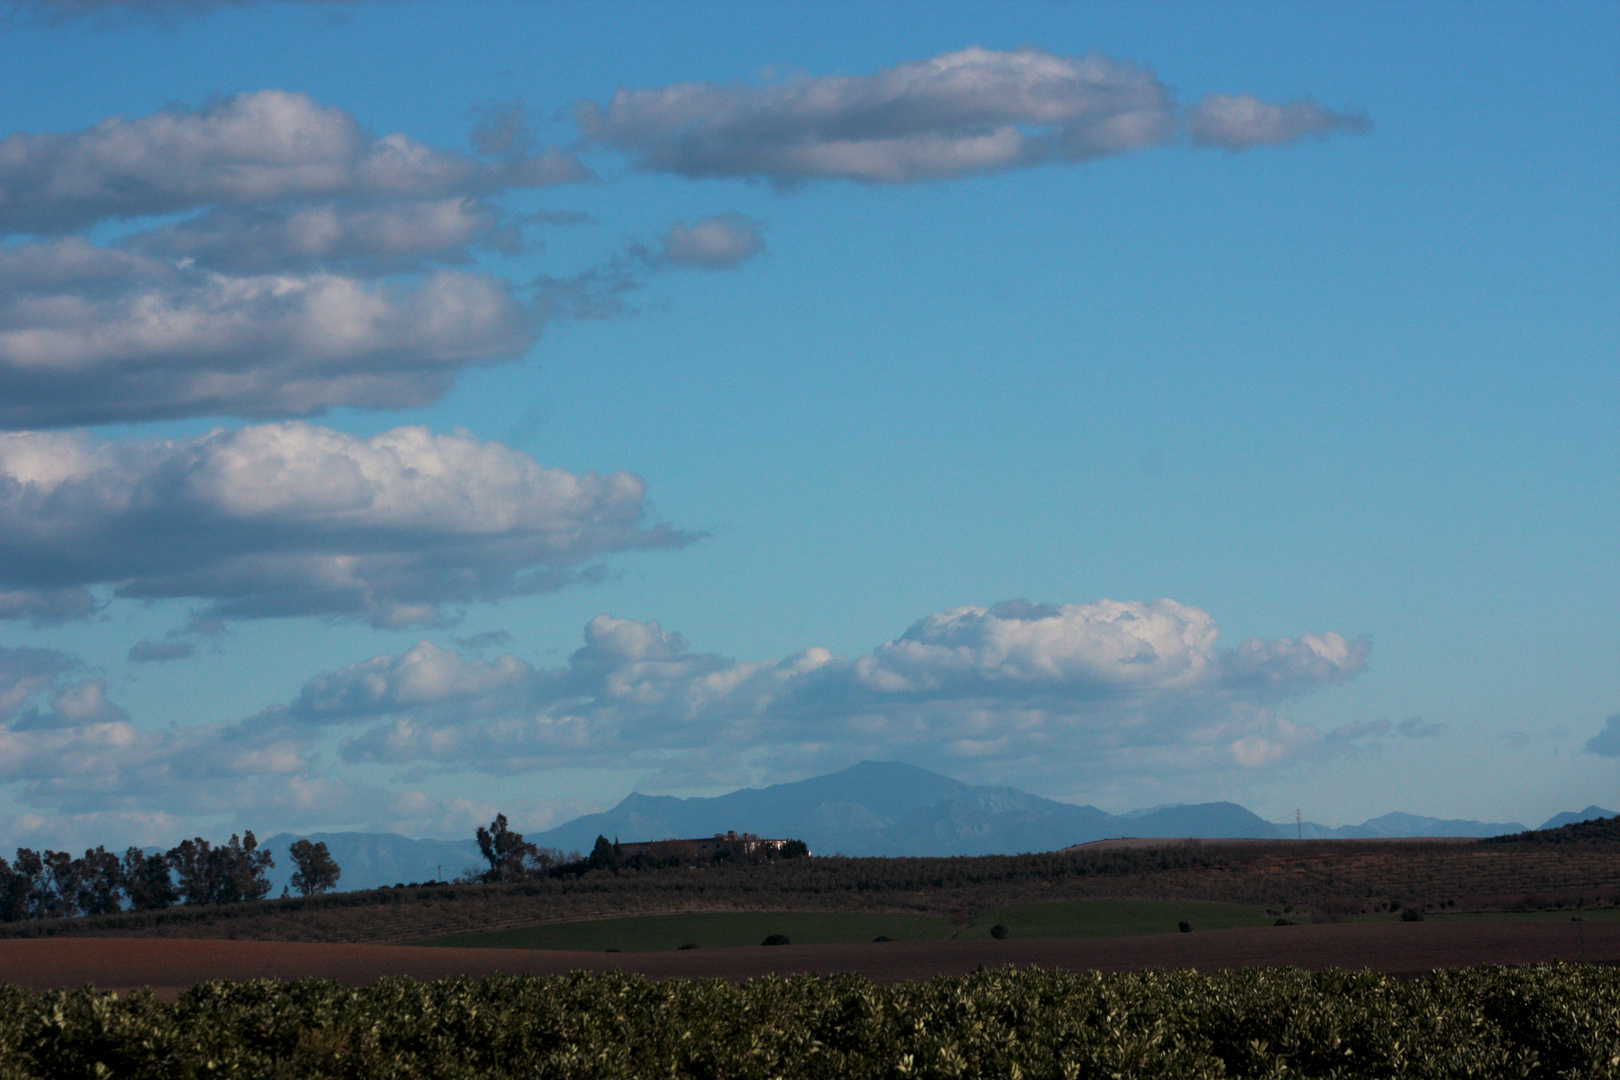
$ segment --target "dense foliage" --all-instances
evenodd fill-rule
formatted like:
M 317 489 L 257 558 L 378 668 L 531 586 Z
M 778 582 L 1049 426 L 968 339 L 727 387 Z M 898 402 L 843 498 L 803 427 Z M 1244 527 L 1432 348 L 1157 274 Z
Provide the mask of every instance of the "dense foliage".
M 167 852 L 147 854 L 131 846 L 121 858 L 99 846 L 78 859 L 66 852 L 18 848 L 14 862 L 0 857 L 0 923 L 119 913 L 126 900 L 133 911 L 159 911 L 181 900 L 190 905 L 215 905 L 262 899 L 271 888 L 264 874 L 275 864 L 269 852 L 260 850 L 254 834 L 249 831 L 217 846 L 200 837 L 186 840 Z M 321 843 L 307 852 L 317 861 L 324 859 L 320 872 L 335 882 L 338 870 Z
M 0 986 L 0 1078 L 130 1077 L 548 1077 L 565 1078 L 708 1077 L 762 1078 L 1041 1077 L 1607 1077 L 1620 1075 L 1620 973 L 1606 967 L 1549 966 L 1455 970 L 1408 982 L 1375 975 L 1286 969 L 1105 975 L 1038 970 L 1004 970 L 883 987 L 858 976 L 769 978 L 746 982 L 654 980 L 621 974 L 447 980 L 428 984 L 392 977 L 358 989 L 321 981 L 201 984 L 168 1006 L 143 993 L 120 999 L 84 991 L 35 992 Z

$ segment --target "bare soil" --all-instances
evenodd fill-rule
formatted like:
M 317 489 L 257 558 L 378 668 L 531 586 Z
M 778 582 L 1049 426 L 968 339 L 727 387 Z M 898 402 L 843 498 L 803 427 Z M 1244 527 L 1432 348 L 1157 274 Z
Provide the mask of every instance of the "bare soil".
M 0 941 L 0 980 L 42 989 L 90 986 L 123 992 L 146 986 L 168 1001 L 200 980 L 317 977 L 357 985 L 394 974 L 424 979 L 495 974 L 556 974 L 576 970 L 623 970 L 655 977 L 751 978 L 770 974 L 855 972 L 884 983 L 971 972 L 980 966 L 1031 965 L 1079 970 L 1124 971 L 1154 968 L 1220 968 L 1291 965 L 1312 969 L 1335 967 L 1410 976 L 1446 967 L 1552 961 L 1620 963 L 1620 921 L 1481 921 L 1462 922 L 1348 923 L 1256 928 L 1083 941 L 996 940 L 765 946 L 632 954 L 437 948 L 356 944 L 133 938 L 61 938 Z

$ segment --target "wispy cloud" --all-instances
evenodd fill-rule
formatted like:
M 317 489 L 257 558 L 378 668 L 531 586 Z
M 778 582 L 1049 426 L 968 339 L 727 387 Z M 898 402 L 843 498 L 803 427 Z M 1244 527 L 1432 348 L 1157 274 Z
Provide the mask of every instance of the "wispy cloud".
M 832 178 L 893 185 L 997 172 L 1055 163 L 1076 163 L 1150 148 L 1173 140 L 1182 121 L 1172 93 L 1151 71 L 1097 54 L 1065 57 L 1030 47 L 1001 52 L 974 47 L 860 76 L 807 76 L 759 87 L 686 82 L 648 90 L 621 89 L 605 104 L 582 100 L 574 114 L 587 143 L 624 152 L 644 171 L 700 177 L 759 177 L 783 186 Z M 1277 107 L 1244 95 L 1206 97 L 1192 111 L 1187 124 L 1195 141 L 1238 149 L 1254 145 L 1279 145 L 1309 134 L 1367 130 L 1366 118 L 1336 114 L 1307 101 Z
M 1598 734 L 1586 742 L 1585 747 L 1586 752 L 1603 757 L 1620 757 L 1620 712 L 1607 716 L 1603 727 Z
M 90 17 L 111 21 L 124 19 L 143 20 L 165 23 L 181 18 L 201 16 L 218 9 L 250 6 L 259 3 L 303 4 L 342 10 L 351 8 L 363 2 L 379 3 L 398 2 L 403 0 L 0 0 L 0 15 L 17 20 L 34 20 L 52 23 Z
M 662 250 L 658 257 L 663 263 L 707 269 L 731 269 L 760 254 L 765 249 L 760 224 L 740 215 L 718 215 L 698 219 L 689 225 L 684 222 L 675 222 L 662 239 Z
M 1361 113 L 1336 113 L 1308 100 L 1279 105 L 1262 101 L 1249 94 L 1230 95 L 1222 94 L 1205 97 L 1193 107 L 1187 119 L 1188 130 L 1195 143 L 1237 152 L 1257 146 L 1279 146 L 1307 137 L 1325 138 L 1339 132 L 1361 134 L 1371 130 L 1371 121 Z

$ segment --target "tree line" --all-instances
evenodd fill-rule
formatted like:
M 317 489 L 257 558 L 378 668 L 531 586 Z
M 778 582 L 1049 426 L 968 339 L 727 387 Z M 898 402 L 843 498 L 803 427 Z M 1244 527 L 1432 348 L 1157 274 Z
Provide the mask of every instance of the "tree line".
M 574 877 L 591 870 L 657 869 L 680 864 L 683 860 L 679 856 L 638 853 L 626 856 L 617 840 L 611 841 L 599 834 L 589 855 L 574 852 L 566 854 L 557 849 L 545 848 L 525 841 L 522 834 L 512 831 L 504 814 L 498 814 L 488 828 L 479 827 L 474 835 L 481 854 L 490 868 L 475 877 L 481 883 L 511 882 L 553 877 Z M 804 857 L 810 852 L 803 840 L 790 839 L 779 849 L 767 849 L 763 859 Z M 717 852 L 709 861 L 725 861 L 731 856 Z
M 263 899 L 271 889 L 266 874 L 275 864 L 270 852 L 261 849 L 252 831 L 215 846 L 201 837 L 185 840 L 167 851 L 147 853 L 131 845 L 121 857 L 99 845 L 76 858 L 67 852 L 19 848 L 12 862 L 0 855 L 0 922 L 111 914 L 125 910 L 151 911 L 177 904 L 225 904 Z M 291 886 L 303 896 L 317 895 L 334 888 L 342 872 L 324 844 L 301 840 L 292 843 L 289 853 L 296 867 Z

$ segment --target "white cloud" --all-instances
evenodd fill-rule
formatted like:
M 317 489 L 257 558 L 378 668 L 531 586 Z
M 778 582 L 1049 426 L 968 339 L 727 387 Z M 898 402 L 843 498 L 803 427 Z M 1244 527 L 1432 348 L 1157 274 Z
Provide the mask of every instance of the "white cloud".
M 563 668 L 542 671 L 512 657 L 486 662 L 424 644 L 399 657 L 380 657 L 315 679 L 281 715 L 316 725 L 366 725 L 344 743 L 342 756 L 353 762 L 423 763 L 499 771 L 625 760 L 719 747 L 797 754 L 814 744 L 842 753 L 883 752 L 1013 761 L 1041 755 L 1079 772 L 1159 771 L 1206 766 L 1257 768 L 1299 758 L 1317 746 L 1316 734 L 1275 714 L 1280 702 L 1356 677 L 1370 645 L 1328 633 L 1219 648 L 1213 620 L 1201 610 L 1163 601 L 1050 606 L 1014 602 L 990 608 L 958 608 L 923 619 L 900 637 L 851 662 L 814 647 L 780 662 L 744 662 L 692 651 L 684 638 L 655 624 L 599 616 L 586 627 L 586 643 Z
M 1176 135 L 1179 114 L 1172 93 L 1152 72 L 1096 54 L 1064 57 L 1029 47 L 1004 52 L 973 47 L 861 76 L 802 77 L 763 87 L 685 83 L 647 90 L 620 89 L 605 105 L 584 100 L 575 106 L 575 119 L 589 143 L 627 153 L 641 170 L 686 176 L 763 178 L 784 187 L 812 180 L 844 179 L 870 183 L 897 184 L 1003 171 L 1052 163 L 1077 163 L 1169 143 Z M 1277 106 L 1246 95 L 1215 95 L 1200 101 L 1187 120 L 1194 141 L 1238 150 L 1252 145 L 1279 145 L 1309 135 L 1368 130 L 1366 117 L 1330 112 L 1308 101 Z
M 497 278 L 443 270 L 411 283 L 376 284 L 334 273 L 231 275 L 184 268 L 134 253 L 100 249 L 71 238 L 0 250 L 0 427 L 25 428 L 233 413 L 251 416 L 312 415 L 339 405 L 397 408 L 428 404 L 442 394 L 464 367 L 512 359 L 532 343 L 540 328 L 536 315 Z
M 70 232 L 106 219 L 129 219 L 213 206 L 254 206 L 288 201 L 345 198 L 365 200 L 434 199 L 577 181 L 588 175 L 574 158 L 554 149 L 492 161 L 435 149 L 399 133 L 373 138 L 345 110 L 321 106 L 304 95 L 276 89 L 225 97 L 198 111 L 172 108 L 141 118 L 109 117 L 89 129 L 65 134 L 18 133 L 0 140 L 0 231 L 31 233 Z
M 735 267 L 759 254 L 765 248 L 759 224 L 739 215 L 717 215 L 700 219 L 689 225 L 683 222 L 675 222 L 662 239 L 661 262 L 710 269 L 727 269 Z
M 1187 123 L 1192 139 L 1199 145 L 1218 146 L 1234 153 L 1256 146 L 1280 146 L 1310 135 L 1323 139 L 1334 132 L 1366 133 L 1372 125 L 1366 116 L 1356 113 L 1335 113 L 1307 100 L 1278 105 L 1262 101 L 1249 94 L 1230 95 L 1223 94 L 1206 96 L 1190 110 Z
M 1099 56 L 1062 57 L 1031 48 L 1003 51 L 969 48 L 927 60 L 899 65 L 873 75 L 808 77 L 760 88 L 684 83 L 653 90 L 619 90 L 605 106 L 581 101 L 575 116 L 588 141 L 631 154 L 643 170 L 672 172 L 691 177 L 758 176 L 780 183 L 839 178 L 878 183 L 900 183 L 999 171 L 1053 161 L 1077 161 L 1136 150 L 1168 140 L 1174 128 L 1174 109 L 1167 89 L 1149 72 Z
M 251 273 L 290 269 L 303 270 L 339 265 L 363 275 L 425 269 L 429 261 L 469 263 L 476 245 L 515 251 L 524 245 L 519 229 L 478 199 L 459 197 L 357 206 L 328 202 L 284 207 L 221 210 L 136 234 L 125 243 L 139 251 L 178 260 L 189 260 L 230 273 Z
M 213 433 L 186 441 L 102 442 L 81 434 L 14 433 L 0 436 L 0 585 L 14 596 L 11 615 L 30 614 L 27 597 L 48 609 L 64 591 L 109 584 L 120 597 L 204 599 L 215 616 L 333 615 L 368 619 L 377 626 L 436 622 L 444 606 L 552 589 L 597 572 L 578 568 L 609 552 L 682 544 L 684 535 L 646 520 L 643 481 L 629 473 L 577 474 L 549 468 L 499 444 L 404 427 L 366 439 L 291 421 Z
M 74 658 L 55 650 L 25 647 L 13 648 L 0 645 L 0 721 L 14 715 L 29 698 L 58 683 L 59 677 L 79 666 Z

